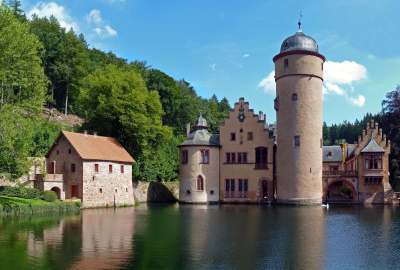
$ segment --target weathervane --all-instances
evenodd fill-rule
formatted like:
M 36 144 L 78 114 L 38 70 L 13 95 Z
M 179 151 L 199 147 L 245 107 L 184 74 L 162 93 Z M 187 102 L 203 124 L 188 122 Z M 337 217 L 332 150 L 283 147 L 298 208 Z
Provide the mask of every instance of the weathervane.
M 299 15 L 299 19 L 298 26 L 299 24 L 299 29 L 300 31 L 301 24 L 301 20 L 302 16 L 301 11 L 300 9 Z

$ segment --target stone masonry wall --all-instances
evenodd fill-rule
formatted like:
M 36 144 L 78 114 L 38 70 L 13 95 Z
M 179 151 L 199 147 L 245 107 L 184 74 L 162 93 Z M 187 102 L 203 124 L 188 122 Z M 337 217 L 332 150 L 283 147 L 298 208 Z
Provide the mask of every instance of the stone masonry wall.
M 178 200 L 179 194 L 179 182 L 143 182 L 135 180 L 133 182 L 135 200 L 142 202 L 173 202 Z
M 130 205 L 134 205 L 133 189 L 132 182 L 132 165 L 129 163 L 124 163 L 105 161 L 85 161 L 83 167 L 83 207 L 97 207 L 118 206 L 126 204 Z M 99 171 L 95 173 L 95 164 L 98 164 Z M 112 166 L 112 171 L 109 170 L 109 166 Z M 123 172 L 121 168 L 123 165 Z

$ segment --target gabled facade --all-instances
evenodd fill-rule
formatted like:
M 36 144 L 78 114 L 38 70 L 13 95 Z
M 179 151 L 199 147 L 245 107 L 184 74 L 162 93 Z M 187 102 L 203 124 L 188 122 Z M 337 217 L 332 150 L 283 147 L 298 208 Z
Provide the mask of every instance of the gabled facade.
M 390 141 L 387 141 L 386 136 L 376 123 L 372 120 L 370 124 L 368 123 L 367 128 L 358 139 L 358 143 L 350 144 L 343 150 L 343 145 L 339 146 L 326 146 L 323 150 L 323 185 L 324 199 L 328 202 L 334 200 L 334 197 L 338 198 L 343 197 L 339 189 L 342 186 L 346 187 L 351 189 L 351 194 L 347 196 L 352 202 L 361 203 L 382 203 L 389 204 L 398 203 L 398 200 L 389 182 L 389 165 Z
M 220 199 L 224 202 L 251 202 L 272 201 L 274 197 L 274 153 L 275 149 L 274 132 L 273 127 L 267 125 L 265 116 L 261 111 L 257 116 L 253 110 L 249 108 L 249 103 L 244 101 L 244 98 L 240 98 L 235 104 L 233 109 L 220 127 L 220 142 L 221 146 L 220 155 Z
M 47 173 L 46 177 L 37 177 L 35 183 L 35 187 L 41 190 L 51 190 L 55 191 L 60 199 L 63 200 L 76 198 L 81 200 L 84 207 L 99 207 L 116 206 L 125 204 L 134 205 L 132 178 L 132 164 L 134 160 L 122 146 L 113 138 L 92 135 L 61 131 L 59 135 L 46 155 L 46 161 Z

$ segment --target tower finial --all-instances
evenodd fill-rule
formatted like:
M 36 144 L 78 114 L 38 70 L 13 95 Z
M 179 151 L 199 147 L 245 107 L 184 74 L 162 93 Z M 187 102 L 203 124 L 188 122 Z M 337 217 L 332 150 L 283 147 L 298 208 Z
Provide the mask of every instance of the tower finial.
M 300 31 L 301 24 L 301 20 L 302 16 L 301 11 L 300 9 L 299 15 L 299 19 L 298 26 L 299 24 L 299 29 Z

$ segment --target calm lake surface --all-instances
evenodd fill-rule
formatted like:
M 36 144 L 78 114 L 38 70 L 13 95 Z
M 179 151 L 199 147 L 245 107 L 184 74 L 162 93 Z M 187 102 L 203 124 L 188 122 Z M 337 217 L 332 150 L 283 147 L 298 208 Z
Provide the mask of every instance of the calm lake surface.
M 0 269 L 295 269 L 400 269 L 400 209 L 392 206 L 330 206 L 329 210 L 321 207 L 295 207 L 244 205 L 209 205 L 143 204 L 137 207 L 130 208 L 85 210 L 77 214 L 55 215 L 39 215 L 15 217 L 0 216 Z

